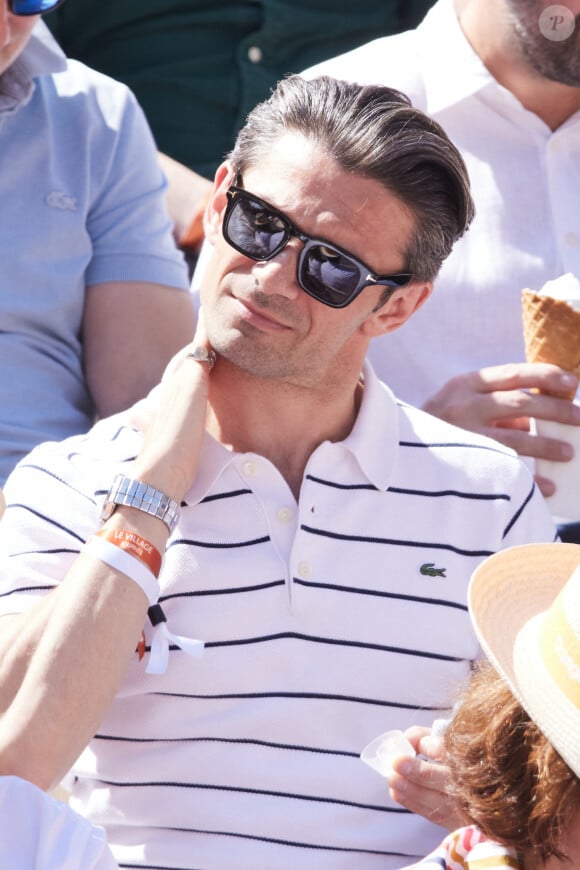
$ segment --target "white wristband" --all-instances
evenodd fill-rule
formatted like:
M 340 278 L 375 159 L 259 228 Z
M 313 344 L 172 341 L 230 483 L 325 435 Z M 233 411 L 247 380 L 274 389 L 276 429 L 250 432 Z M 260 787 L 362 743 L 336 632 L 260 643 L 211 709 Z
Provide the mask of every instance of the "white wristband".
M 84 551 L 93 556 L 110 567 L 123 573 L 143 590 L 151 606 L 158 602 L 159 592 L 159 586 L 155 575 L 141 561 L 124 550 L 99 537 L 93 537 L 85 544 Z

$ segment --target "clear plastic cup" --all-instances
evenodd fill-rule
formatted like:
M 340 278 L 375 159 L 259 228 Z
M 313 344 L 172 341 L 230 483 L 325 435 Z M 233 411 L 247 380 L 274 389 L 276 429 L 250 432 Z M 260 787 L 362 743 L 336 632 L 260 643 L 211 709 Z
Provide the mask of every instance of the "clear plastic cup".
M 383 776 L 389 776 L 394 772 L 392 765 L 393 759 L 403 756 L 416 756 L 415 750 L 400 730 L 392 730 L 378 736 L 365 747 L 360 754 L 361 760 Z
M 538 434 L 553 438 L 557 438 L 572 444 L 575 452 L 573 459 L 567 462 L 554 462 L 546 460 L 536 460 L 536 473 L 552 480 L 556 486 L 556 492 L 545 500 L 553 516 L 572 521 L 580 521 L 580 427 L 565 424 L 553 421 L 546 421 L 537 419 L 535 423 L 535 430 Z

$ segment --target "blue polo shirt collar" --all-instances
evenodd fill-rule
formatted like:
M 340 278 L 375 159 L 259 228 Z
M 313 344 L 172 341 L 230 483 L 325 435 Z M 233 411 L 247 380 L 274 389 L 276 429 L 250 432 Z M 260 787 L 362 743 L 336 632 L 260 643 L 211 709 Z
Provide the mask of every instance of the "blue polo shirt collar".
M 52 74 L 63 71 L 68 67 L 66 57 L 41 19 L 35 26 L 27 43 L 22 52 L 5 72 L 0 77 L 0 113 L 5 115 L 16 111 L 30 101 L 35 87 L 34 79 L 39 76 Z

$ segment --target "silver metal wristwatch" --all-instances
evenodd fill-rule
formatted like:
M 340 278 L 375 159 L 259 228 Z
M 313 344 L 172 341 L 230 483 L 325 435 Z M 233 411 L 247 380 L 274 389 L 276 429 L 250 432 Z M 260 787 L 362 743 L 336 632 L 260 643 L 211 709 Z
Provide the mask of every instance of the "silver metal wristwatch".
M 138 509 L 163 521 L 172 534 L 179 517 L 179 506 L 177 502 L 164 493 L 140 481 L 118 474 L 115 478 L 106 498 L 101 511 L 101 518 L 105 521 L 113 514 L 118 505 L 124 505 Z

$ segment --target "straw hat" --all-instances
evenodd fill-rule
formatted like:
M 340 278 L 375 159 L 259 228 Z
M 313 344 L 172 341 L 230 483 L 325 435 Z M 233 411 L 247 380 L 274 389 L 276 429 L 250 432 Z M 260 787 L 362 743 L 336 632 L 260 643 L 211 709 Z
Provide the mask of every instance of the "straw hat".
M 576 775 L 580 777 L 580 545 L 551 543 L 516 546 L 492 555 L 475 570 L 469 588 L 469 608 L 476 633 L 489 659 L 507 682 L 522 705 Z

